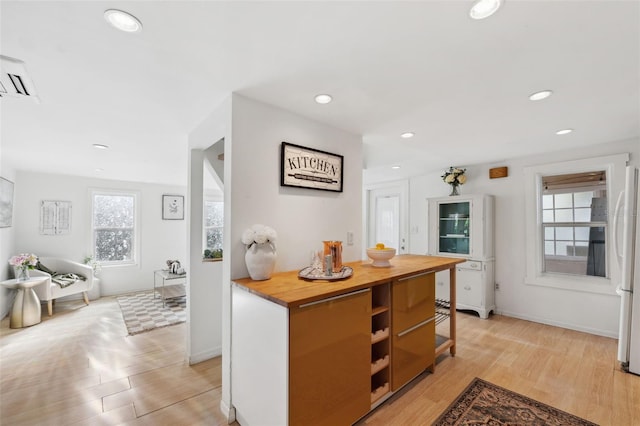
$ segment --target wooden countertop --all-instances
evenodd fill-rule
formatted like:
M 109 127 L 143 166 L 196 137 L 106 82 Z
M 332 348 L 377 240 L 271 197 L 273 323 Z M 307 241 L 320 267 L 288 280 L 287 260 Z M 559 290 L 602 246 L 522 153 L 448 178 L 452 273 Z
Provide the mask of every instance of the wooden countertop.
M 266 299 L 288 308 L 369 287 L 396 279 L 421 273 L 435 272 L 454 268 L 456 264 L 463 263 L 467 259 L 416 255 L 400 255 L 390 259 L 391 267 L 380 268 L 371 266 L 371 260 L 351 262 L 343 264 L 353 268 L 353 275 L 348 279 L 337 281 L 307 281 L 298 277 L 298 271 L 290 271 L 273 274 L 271 279 L 263 281 L 254 281 L 249 278 L 245 278 L 232 280 L 237 286 Z

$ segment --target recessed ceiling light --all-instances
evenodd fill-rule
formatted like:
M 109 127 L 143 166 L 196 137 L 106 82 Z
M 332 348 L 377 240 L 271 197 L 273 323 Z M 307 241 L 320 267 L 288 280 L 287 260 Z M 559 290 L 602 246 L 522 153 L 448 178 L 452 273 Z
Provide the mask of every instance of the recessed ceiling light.
M 553 92 L 550 90 L 544 90 L 542 91 L 536 92 L 530 95 L 529 98 L 530 100 L 535 101 L 545 99 L 550 96 Z
M 327 104 L 331 102 L 332 101 L 332 97 L 330 95 L 326 94 L 320 94 L 316 96 L 315 97 L 315 101 L 320 104 Z
M 95 171 L 97 172 L 101 172 L 105 170 L 101 168 L 100 168 L 96 168 Z
M 107 145 L 95 143 L 94 145 L 93 143 L 93 147 L 97 149 L 101 149 L 104 150 L 109 149 L 109 146 Z
M 404 132 L 406 133 L 402 133 L 401 136 L 403 138 L 411 138 L 416 135 L 414 134 L 416 133 L 410 132 Z
M 567 128 L 569 129 L 563 129 L 556 132 L 557 135 L 563 135 L 568 134 L 574 131 L 572 130 L 574 129 Z
M 395 165 L 390 167 L 393 169 L 398 169 L 402 168 L 398 165 Z
M 473 19 L 484 19 L 490 16 L 496 12 L 500 7 L 502 3 L 502 0 L 477 0 L 473 5 L 470 10 L 470 17 Z
M 117 29 L 126 32 L 134 33 L 142 31 L 142 23 L 134 16 L 126 12 L 120 10 L 114 9 L 109 9 L 104 12 L 104 16 L 107 22 Z

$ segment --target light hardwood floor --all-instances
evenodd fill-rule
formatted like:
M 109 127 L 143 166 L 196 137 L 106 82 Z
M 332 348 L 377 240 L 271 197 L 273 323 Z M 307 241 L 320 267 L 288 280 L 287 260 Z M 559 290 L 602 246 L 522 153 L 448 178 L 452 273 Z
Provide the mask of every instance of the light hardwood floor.
M 222 425 L 227 423 L 219 411 L 221 386 L 219 357 L 190 367 L 184 360 L 185 324 L 177 325 L 128 337 L 116 299 L 102 298 L 87 307 L 80 301 L 58 303 L 53 317 L 43 316 L 42 324 L 12 331 L 6 318 L 0 322 L 0 425 Z M 458 313 L 458 349 L 456 357 L 442 356 L 433 375 L 425 373 L 361 421 L 358 425 L 429 425 L 476 376 L 602 425 L 623 426 L 640 425 L 640 377 L 620 372 L 616 362 L 616 340 L 495 315 L 486 321 L 468 314 Z M 446 322 L 438 327 L 444 335 L 448 326 Z
M 186 324 L 175 325 L 128 337 L 117 301 L 113 298 L 101 298 L 87 306 L 81 301 L 57 302 L 52 318 L 44 314 L 42 323 L 23 329 L 10 329 L 8 316 L 0 322 L 0 425 L 227 425 L 219 409 L 221 386 L 220 357 L 189 367 L 184 356 Z

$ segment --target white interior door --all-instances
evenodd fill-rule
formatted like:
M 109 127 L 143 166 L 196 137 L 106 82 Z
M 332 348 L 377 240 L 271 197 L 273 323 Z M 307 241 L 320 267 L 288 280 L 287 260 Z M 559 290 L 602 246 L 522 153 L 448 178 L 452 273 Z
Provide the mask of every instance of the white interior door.
M 367 232 L 368 236 L 367 247 L 373 247 L 378 243 L 382 243 L 388 247 L 396 248 L 398 254 L 408 253 L 408 240 L 406 231 L 408 222 L 407 189 L 406 185 L 400 184 L 395 185 L 368 189 L 368 228 Z

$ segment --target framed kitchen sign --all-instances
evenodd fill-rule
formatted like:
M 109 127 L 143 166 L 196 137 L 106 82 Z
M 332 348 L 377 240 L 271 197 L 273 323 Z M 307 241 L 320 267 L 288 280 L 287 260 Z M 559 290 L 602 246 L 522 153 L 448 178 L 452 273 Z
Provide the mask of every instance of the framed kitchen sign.
M 343 192 L 343 156 L 284 142 L 282 142 L 281 149 L 281 186 L 287 186 L 339 192 Z

